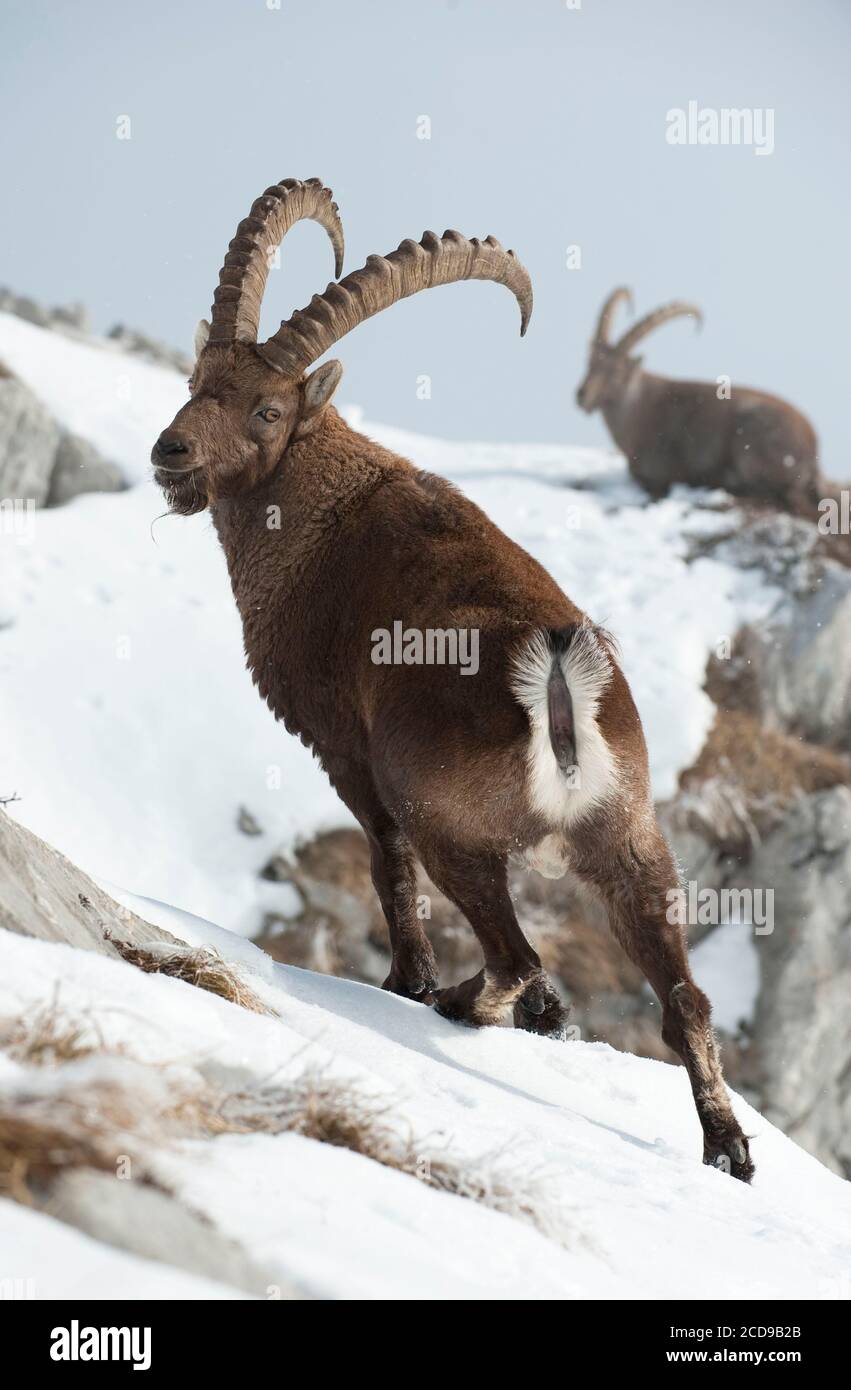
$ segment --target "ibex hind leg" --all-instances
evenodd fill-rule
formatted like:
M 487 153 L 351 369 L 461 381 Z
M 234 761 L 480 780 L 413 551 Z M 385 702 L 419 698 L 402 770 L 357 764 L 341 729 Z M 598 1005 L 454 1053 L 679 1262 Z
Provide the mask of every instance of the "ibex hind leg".
M 478 974 L 456 986 L 437 991 L 436 1010 L 452 1020 L 476 1026 L 501 1023 L 513 1006 L 535 1031 L 556 1035 L 563 1033 L 566 1020 L 561 1004 L 542 970 L 540 959 L 519 927 L 508 890 L 506 856 L 478 851 L 463 852 L 454 845 L 432 846 L 422 854 L 424 864 L 432 880 L 463 913 L 477 935 L 484 957 L 484 967 Z
M 607 840 L 598 834 L 577 835 L 572 848 L 572 868 L 600 893 L 608 909 L 612 931 L 632 962 L 641 970 L 662 1002 L 662 1038 L 679 1055 L 687 1071 L 703 1136 L 703 1161 L 749 1183 L 754 1171 L 747 1139 L 733 1113 L 723 1077 L 711 1020 L 710 1002 L 692 979 L 683 927 L 669 918 L 672 902 L 669 891 L 679 886 L 670 851 L 653 822 Z

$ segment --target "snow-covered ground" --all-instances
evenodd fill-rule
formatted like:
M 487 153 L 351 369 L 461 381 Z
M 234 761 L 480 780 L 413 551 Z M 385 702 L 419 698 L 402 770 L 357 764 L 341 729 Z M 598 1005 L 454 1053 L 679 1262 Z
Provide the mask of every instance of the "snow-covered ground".
M 0 795 L 19 794 L 13 813 L 148 918 L 187 941 L 211 943 L 251 974 L 251 984 L 280 1017 L 258 1016 L 186 984 L 93 954 L 4 934 L 0 1020 L 15 1018 L 55 998 L 66 1017 L 89 1019 L 107 1052 L 46 1073 L 0 1057 L 0 1091 L 63 1085 L 69 1076 L 142 1063 L 166 1077 L 248 1091 L 314 1070 L 376 1097 L 427 1160 L 448 1153 L 482 1178 L 499 1174 L 537 1211 L 536 1223 L 445 1192 L 356 1154 L 293 1135 L 246 1134 L 179 1142 L 156 1153 L 157 1173 L 189 1207 L 202 1211 L 276 1282 L 313 1297 L 442 1298 L 556 1297 L 845 1298 L 851 1295 L 851 1189 L 735 1098 L 759 1170 L 752 1189 L 700 1164 L 701 1135 L 684 1070 L 618 1053 L 603 1044 L 562 1044 L 506 1029 L 465 1030 L 422 1007 L 368 987 L 276 965 L 248 941 L 266 908 L 282 908 L 287 888 L 256 877 L 271 852 L 348 819 L 306 750 L 275 724 L 244 672 L 239 624 L 210 520 L 159 517 L 163 501 L 147 477 L 150 444 L 186 396 L 180 377 L 109 348 L 72 340 L 0 314 L 0 358 L 32 385 L 59 419 L 118 461 L 136 484 L 123 495 L 82 497 L 66 508 L 37 513 L 31 537 L 0 536 Z M 755 575 L 709 559 L 686 561 L 687 536 L 714 523 L 684 495 L 647 507 L 616 455 L 564 447 L 452 444 L 363 423 L 352 408 L 350 419 L 390 447 L 453 479 L 550 569 L 569 594 L 617 635 L 646 729 L 657 795 L 666 795 L 703 742 L 713 709 L 700 688 L 707 652 L 745 620 L 766 612 L 776 597 Z M 98 1244 L 50 1216 L 0 1204 L 1 1277 L 24 1280 L 23 1296 L 232 1298 L 241 1291 Z M 734 928 L 721 928 L 696 955 L 728 1000 L 731 1028 L 753 1002 L 753 971 Z M 235 826 L 240 805 L 250 809 L 264 833 L 248 838 Z M 739 994 L 724 990 L 732 972 Z
M 622 1054 L 602 1044 L 556 1042 L 503 1028 L 470 1030 L 451 1024 L 424 1007 L 365 986 L 274 964 L 247 941 L 171 910 L 159 909 L 162 923 L 194 944 L 210 943 L 239 963 L 246 980 L 280 1018 L 260 1016 L 178 981 L 71 948 L 13 937 L 4 942 L 0 1019 L 53 999 L 67 1018 L 88 1018 L 115 1059 L 91 1057 L 59 1069 L 67 1075 L 141 1062 L 157 1066 L 158 1085 L 186 1085 L 194 1077 L 242 1092 L 314 1071 L 373 1096 L 423 1157 L 451 1154 L 480 1175 L 500 1173 L 535 1204 L 539 1225 L 439 1190 L 359 1155 L 294 1135 L 247 1134 L 178 1142 L 156 1154 L 156 1173 L 191 1208 L 202 1211 L 276 1283 L 323 1298 L 754 1298 L 844 1298 L 851 1295 L 851 1189 L 735 1097 L 735 1109 L 752 1142 L 759 1173 L 750 1188 L 700 1163 L 701 1137 L 684 1070 Z M 0 1202 L 0 1235 L 4 1272 L 32 1279 L 36 1298 L 120 1288 L 127 1297 L 148 1296 L 157 1285 L 150 1263 L 96 1244 L 48 1217 Z M 228 1290 L 171 1269 L 161 1270 L 158 1297 L 228 1297 Z M 3 1059 L 0 1065 L 0 1091 L 56 1085 L 55 1076 Z
M 249 936 L 257 931 L 264 910 L 286 911 L 286 886 L 259 881 L 256 873 L 273 851 L 349 819 L 306 750 L 274 723 L 245 672 L 240 627 L 218 544 L 208 518 L 164 518 L 162 497 L 149 478 L 150 445 L 187 396 L 182 377 L 105 345 L 80 342 L 0 313 L 0 359 L 31 385 L 60 420 L 118 462 L 136 485 L 125 494 L 84 496 L 65 508 L 36 513 L 30 539 L 0 536 L 0 716 L 10 735 L 0 752 L 0 795 L 19 794 L 15 815 L 84 868 L 143 894 L 173 902 Z M 685 494 L 649 507 L 615 454 L 560 446 L 452 444 L 364 422 L 350 409 L 351 422 L 419 464 L 455 479 L 505 530 L 539 558 L 573 599 L 616 634 L 647 734 L 656 793 L 665 796 L 701 747 L 713 710 L 701 687 L 707 652 L 746 620 L 766 612 L 775 597 L 757 576 L 707 558 L 686 563 L 687 533 L 713 524 Z M 264 833 L 251 839 L 235 829 L 241 804 L 254 814 Z

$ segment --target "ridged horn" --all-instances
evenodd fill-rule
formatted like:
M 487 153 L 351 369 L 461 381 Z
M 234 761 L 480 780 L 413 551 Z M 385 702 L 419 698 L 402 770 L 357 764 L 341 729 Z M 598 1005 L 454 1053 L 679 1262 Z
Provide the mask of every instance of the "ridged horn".
M 673 318 L 684 316 L 693 317 L 701 327 L 703 323 L 702 311 L 696 306 L 682 301 L 673 301 L 648 314 L 631 327 L 616 344 L 617 351 L 628 352 L 644 337 Z
M 609 344 L 612 323 L 619 304 L 623 302 L 627 304 L 631 313 L 633 309 L 633 298 L 631 289 L 621 286 L 612 291 L 604 303 L 600 313 L 594 337 L 594 343 Z
M 214 296 L 209 344 L 224 344 L 235 341 L 252 343 L 257 341 L 262 300 L 273 254 L 293 225 L 303 219 L 314 220 L 325 228 L 333 245 L 336 277 L 343 271 L 344 234 L 337 206 L 329 189 L 316 177 L 306 180 L 286 179 L 268 188 L 254 203 L 249 214 L 239 225 L 226 255 Z
M 427 231 L 419 243 L 408 239 L 386 257 L 371 255 L 364 266 L 312 298 L 311 303 L 282 323 L 278 332 L 258 349 L 271 365 L 286 375 L 298 376 L 343 336 L 370 317 L 420 290 L 470 279 L 490 280 L 507 286 L 516 297 L 521 313 L 521 336 L 525 333 L 532 310 L 532 289 L 529 275 L 511 250 L 505 250 L 495 238 L 469 239 L 450 229 L 441 237 Z

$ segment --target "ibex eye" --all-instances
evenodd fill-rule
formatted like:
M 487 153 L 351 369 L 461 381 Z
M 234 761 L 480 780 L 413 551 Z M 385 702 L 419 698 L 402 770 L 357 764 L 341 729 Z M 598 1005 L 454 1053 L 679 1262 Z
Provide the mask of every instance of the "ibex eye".
M 273 407 L 268 407 L 262 409 L 257 412 L 258 416 L 266 422 L 269 423 L 279 420 L 281 412 Z

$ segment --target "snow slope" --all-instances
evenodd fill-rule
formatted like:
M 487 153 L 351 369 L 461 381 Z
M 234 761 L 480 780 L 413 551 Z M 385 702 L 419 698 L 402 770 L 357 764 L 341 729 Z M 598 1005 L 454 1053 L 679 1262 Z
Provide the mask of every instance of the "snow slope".
M 37 513 L 30 543 L 0 535 L 0 717 L 14 737 L 0 748 L 0 794 L 19 793 L 16 816 L 86 869 L 154 897 L 179 904 L 247 935 L 256 932 L 265 908 L 286 912 L 285 886 L 261 882 L 256 873 L 273 851 L 350 819 L 305 749 L 276 726 L 244 671 L 240 628 L 218 544 L 207 517 L 161 519 L 162 497 L 148 478 L 150 444 L 187 396 L 182 378 L 103 344 L 80 342 L 0 313 L 0 359 L 22 376 L 62 421 L 116 460 L 137 485 L 124 494 L 81 497 L 64 509 Z M 573 598 L 616 634 L 647 733 L 655 790 L 665 796 L 701 747 L 713 710 L 701 687 L 707 651 L 745 620 L 766 612 L 776 597 L 757 576 L 707 558 L 686 563 L 687 534 L 713 524 L 685 494 L 648 507 L 617 455 L 565 447 L 449 443 L 366 424 L 351 410 L 353 423 L 423 466 L 452 477 L 507 531 L 539 559 Z M 248 806 L 264 831 L 250 839 L 235 830 L 238 806 Z
M 354 1153 L 293 1135 L 250 1134 L 181 1142 L 157 1155 L 156 1171 L 188 1205 L 203 1212 L 276 1282 L 313 1297 L 394 1299 L 613 1298 L 847 1298 L 851 1292 L 851 1190 L 734 1096 L 736 1112 L 753 1139 L 758 1175 L 750 1189 L 700 1162 L 701 1139 L 684 1070 L 616 1052 L 603 1044 L 559 1043 L 503 1028 L 470 1030 L 451 1024 L 424 1007 L 365 986 L 274 964 L 246 940 L 162 907 L 159 920 L 192 942 L 210 941 L 238 962 L 252 986 L 281 1017 L 256 1015 L 180 982 L 68 947 L 11 937 L 4 941 L 0 1020 L 57 997 L 64 1015 L 94 1022 L 105 1047 L 154 1065 L 183 1084 L 192 1075 L 238 1090 L 285 1080 L 314 1069 L 374 1095 L 422 1155 L 461 1154 L 473 1172 L 507 1174 L 520 1197 L 531 1192 L 542 1229 L 488 1206 L 439 1191 Z M 36 1297 L 99 1296 L 110 1282 L 125 1296 L 226 1297 L 234 1292 L 164 1268 L 157 1287 L 154 1265 L 100 1247 L 44 1216 L 0 1201 L 1 1277 L 29 1277 Z M 23 1066 L 3 1061 L 0 1090 L 28 1084 Z
M 179 1144 L 156 1155 L 157 1171 L 189 1206 L 202 1210 L 276 1280 L 310 1296 L 390 1298 L 848 1297 L 851 1292 L 851 1190 L 736 1098 L 737 1113 L 753 1140 L 758 1177 L 750 1190 L 700 1163 L 701 1138 L 684 1071 L 591 1044 L 561 1044 L 505 1029 L 467 1030 L 378 990 L 277 965 L 248 942 L 265 908 L 282 908 L 288 889 L 256 877 L 271 852 L 348 818 L 305 749 L 275 725 L 244 672 L 239 626 L 217 542 L 206 517 L 160 520 L 162 500 L 147 478 L 149 445 L 186 396 L 181 378 L 104 345 L 75 341 L 0 314 L 0 358 L 32 385 L 61 420 L 119 462 L 136 485 L 123 495 L 83 497 L 64 509 L 38 513 L 31 539 L 0 538 L 0 794 L 19 793 L 13 813 L 89 871 L 127 886 L 120 898 L 187 941 L 212 943 L 244 969 L 280 1018 L 258 1016 L 181 983 L 71 948 L 3 935 L 0 1023 L 57 997 L 65 1015 L 92 1020 L 105 1048 L 159 1068 L 165 1076 L 249 1090 L 315 1069 L 378 1098 L 427 1161 L 449 1152 L 482 1178 L 499 1174 L 536 1212 L 537 1224 L 444 1192 L 357 1155 L 292 1135 L 247 1134 Z M 686 561 L 687 536 L 713 524 L 685 495 L 648 508 L 615 455 L 551 446 L 453 444 L 368 425 L 365 432 L 455 481 L 550 569 L 577 601 L 616 632 L 647 733 L 656 792 L 664 796 L 701 746 L 713 710 L 700 688 L 707 650 L 776 600 L 756 576 L 711 560 Z M 101 1246 L 45 1215 L 1 1202 L 0 1277 L 32 1280 L 35 1296 L 238 1298 L 240 1291 Z M 24 1066 L 0 1061 L 0 1089 L 36 1084 Z M 240 804 L 252 811 L 264 833 L 248 838 L 235 828 Z M 705 968 L 727 976 L 732 966 L 721 937 Z M 743 975 L 733 1014 L 747 1007 L 753 981 Z

